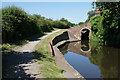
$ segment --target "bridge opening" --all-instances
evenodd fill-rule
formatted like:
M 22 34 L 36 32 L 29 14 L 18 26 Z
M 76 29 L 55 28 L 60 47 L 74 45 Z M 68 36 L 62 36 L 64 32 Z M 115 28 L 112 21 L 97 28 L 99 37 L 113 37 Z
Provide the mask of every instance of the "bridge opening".
M 81 40 L 89 40 L 89 35 L 90 31 L 87 29 L 83 29 L 81 32 Z

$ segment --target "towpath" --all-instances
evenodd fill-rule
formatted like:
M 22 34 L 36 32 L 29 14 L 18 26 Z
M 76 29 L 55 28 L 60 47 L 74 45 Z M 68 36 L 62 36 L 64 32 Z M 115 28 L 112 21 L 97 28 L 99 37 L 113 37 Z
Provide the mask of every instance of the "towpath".
M 38 70 L 38 69 L 41 65 L 42 64 L 37 64 L 34 60 L 33 49 L 40 41 L 41 40 L 54 33 L 60 31 L 60 29 L 55 31 L 54 31 L 43 36 L 39 38 L 35 39 L 32 41 L 31 41 L 25 45 L 22 46 L 14 49 L 15 52 L 14 52 L 10 55 L 4 57 L 3 59 L 6 59 L 3 61 L 6 61 L 6 66 L 7 66 L 5 70 L 5 76 L 4 74 L 3 78 L 43 78 L 39 75 Z

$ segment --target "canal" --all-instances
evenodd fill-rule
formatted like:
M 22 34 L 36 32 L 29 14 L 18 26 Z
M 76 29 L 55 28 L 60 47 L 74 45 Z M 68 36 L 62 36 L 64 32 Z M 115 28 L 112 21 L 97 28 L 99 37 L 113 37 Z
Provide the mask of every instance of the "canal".
M 118 78 L 119 76 L 119 69 L 118 71 L 119 65 L 118 63 L 119 59 L 120 50 L 119 48 L 115 48 L 107 46 L 103 46 L 102 43 L 95 42 L 87 40 L 81 40 L 83 41 L 72 42 L 66 43 L 58 47 L 59 49 L 63 54 L 68 63 L 78 71 L 81 75 L 87 79 L 88 78 L 102 78 L 100 79 L 107 78 Z

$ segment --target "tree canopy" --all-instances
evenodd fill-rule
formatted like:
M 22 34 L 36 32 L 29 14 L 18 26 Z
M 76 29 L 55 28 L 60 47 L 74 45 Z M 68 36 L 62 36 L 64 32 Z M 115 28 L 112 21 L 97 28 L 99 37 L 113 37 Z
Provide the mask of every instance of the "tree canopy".
M 119 9 L 120 5 L 120 1 L 118 2 L 94 2 L 92 3 L 96 5 L 93 5 L 96 10 L 100 10 L 102 12 L 97 16 L 93 18 L 90 18 L 90 20 L 92 24 L 93 25 L 91 25 L 93 30 L 93 28 L 95 29 L 96 27 L 97 31 L 96 33 L 96 30 L 92 32 L 95 33 L 99 34 L 99 35 L 95 36 L 99 38 L 99 37 L 107 44 L 118 46 L 120 45 L 120 27 L 119 23 L 120 19 L 120 7 Z M 94 19 L 98 17 L 98 16 L 101 18 L 97 19 L 99 20 L 97 21 Z M 100 20 L 98 19 L 102 19 L 103 20 Z M 97 24 L 100 23 L 99 25 Z

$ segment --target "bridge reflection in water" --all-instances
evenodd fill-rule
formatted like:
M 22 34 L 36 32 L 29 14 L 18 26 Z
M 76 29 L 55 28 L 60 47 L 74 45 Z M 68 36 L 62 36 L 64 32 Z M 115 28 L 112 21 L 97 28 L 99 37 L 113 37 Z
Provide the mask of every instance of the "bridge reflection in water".
M 120 77 L 119 72 L 118 67 L 119 69 L 118 59 L 120 55 L 120 53 L 119 55 L 120 49 L 116 48 L 114 48 L 106 46 L 102 46 L 100 43 L 96 42 L 90 42 L 87 40 L 82 40 L 82 41 L 67 43 L 59 47 L 58 47 L 62 53 L 63 53 L 65 58 L 71 66 L 73 66 L 80 74 L 86 78 L 102 78 L 100 79 L 105 78 L 116 78 L 116 79 Z
M 85 56 L 89 57 L 91 53 L 91 48 L 89 42 L 89 40 L 83 40 L 85 41 L 80 41 L 68 43 L 61 47 L 60 50 L 63 54 L 66 54 L 66 51 L 72 52 L 83 55 L 84 56 Z

